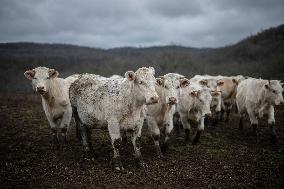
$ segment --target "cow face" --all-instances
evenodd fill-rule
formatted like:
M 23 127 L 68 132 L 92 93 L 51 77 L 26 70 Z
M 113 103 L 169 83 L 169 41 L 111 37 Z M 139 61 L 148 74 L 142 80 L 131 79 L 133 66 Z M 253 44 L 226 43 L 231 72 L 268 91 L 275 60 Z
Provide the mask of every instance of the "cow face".
M 140 68 L 134 73 L 133 71 L 129 71 L 125 73 L 125 77 L 131 82 L 133 82 L 134 85 L 135 95 L 138 101 L 145 103 L 148 105 L 150 104 L 157 103 L 159 99 L 158 95 L 155 89 L 156 79 L 154 76 L 155 75 L 155 71 L 154 68 L 150 67 L 149 68 L 143 67 L 144 68 Z
M 210 93 L 210 90 L 206 89 L 200 89 L 202 90 L 194 91 L 190 92 L 191 97 L 194 98 L 195 106 L 195 107 L 199 109 L 202 114 L 202 117 L 207 116 L 211 116 L 211 112 L 210 107 L 212 101 L 212 97 Z
M 214 107 L 216 112 L 222 111 L 221 110 L 221 92 L 219 91 L 211 91 L 210 94 L 211 92 L 212 100 L 211 105 L 212 109 Z
M 27 70 L 24 74 L 28 79 L 32 80 L 32 86 L 34 91 L 42 95 L 46 94 L 48 90 L 50 84 L 50 80 L 58 76 L 60 74 L 56 70 L 43 67 L 38 67 L 32 70 Z
M 165 103 L 172 105 L 177 103 L 178 101 L 178 92 L 180 85 L 179 81 L 176 79 L 171 78 L 162 76 L 162 77 L 157 78 L 157 84 L 160 88 L 161 86 L 162 97 L 164 101 L 165 99 Z
M 217 79 L 211 78 L 207 79 L 203 79 L 198 81 L 198 83 L 201 87 L 210 89 L 211 91 L 215 91 L 219 90 L 218 86 L 219 86 L 216 80 Z
M 280 82 L 277 80 L 273 80 L 269 81 L 266 85 L 265 83 L 265 86 L 267 93 L 266 92 L 266 97 L 270 103 L 274 104 L 272 105 L 277 105 L 282 104 L 284 103 L 282 94 L 283 92 L 283 87 L 282 87 Z

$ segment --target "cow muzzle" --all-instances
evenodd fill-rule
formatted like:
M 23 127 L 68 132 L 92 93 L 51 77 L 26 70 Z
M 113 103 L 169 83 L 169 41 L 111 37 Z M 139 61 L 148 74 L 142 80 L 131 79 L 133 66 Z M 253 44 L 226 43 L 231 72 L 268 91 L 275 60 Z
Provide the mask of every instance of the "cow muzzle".
M 177 99 L 174 97 L 170 97 L 168 100 L 168 104 L 171 105 L 173 105 L 177 103 Z
M 38 93 L 42 95 L 46 93 L 46 91 L 43 86 L 38 87 L 36 88 Z
M 205 117 L 211 117 L 212 115 L 212 113 L 211 112 L 207 112 L 206 114 L 205 112 Z
M 146 102 L 146 106 L 147 105 L 158 103 L 159 99 L 159 97 L 157 96 L 153 96 L 153 98 L 152 96 L 148 102 Z

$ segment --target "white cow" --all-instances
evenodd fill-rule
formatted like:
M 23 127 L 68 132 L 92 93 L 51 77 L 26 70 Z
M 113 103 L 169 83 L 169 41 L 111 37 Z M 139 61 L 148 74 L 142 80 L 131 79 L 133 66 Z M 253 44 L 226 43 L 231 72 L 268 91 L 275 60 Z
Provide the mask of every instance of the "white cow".
M 149 131 L 154 141 L 155 146 L 157 155 L 161 158 L 162 154 L 159 143 L 160 135 L 160 128 L 163 127 L 163 133 L 165 137 L 163 146 L 162 151 L 166 151 L 168 144 L 173 127 L 173 117 L 176 110 L 176 105 L 178 101 L 179 85 L 180 87 L 179 79 L 185 77 L 180 75 L 172 73 L 170 73 L 157 78 L 157 83 L 155 88 L 160 99 L 158 103 L 151 105 L 147 106 L 146 111 L 146 119 L 148 126 Z
M 137 160 L 138 160 L 139 165 L 144 166 L 143 162 L 141 159 L 141 155 L 139 147 L 137 146 L 136 139 L 141 136 L 141 130 L 145 116 L 144 113 L 144 105 L 147 105 L 157 103 L 159 98 L 155 90 L 155 86 L 156 80 L 154 76 L 155 72 L 153 67 L 147 68 L 139 68 L 136 72 L 131 71 L 125 72 L 125 79 L 110 79 L 105 82 L 86 78 L 80 78 L 73 83 L 70 88 L 70 97 L 72 106 L 76 109 L 77 117 L 81 124 L 83 144 L 89 149 L 88 144 L 88 140 L 86 132 L 84 132 L 85 128 L 101 123 L 107 123 L 113 149 L 113 157 L 115 169 L 120 170 L 124 170 L 120 160 L 119 150 L 121 145 L 121 130 L 126 130 L 131 132 L 132 142 Z
M 275 119 L 274 114 L 274 106 L 284 103 L 282 94 L 283 92 L 283 85 L 277 80 L 266 80 L 250 78 L 245 80 L 240 83 L 237 89 L 236 101 L 238 110 L 241 116 L 239 127 L 241 130 L 243 127 L 243 118 L 246 112 L 248 113 L 252 127 L 254 131 L 255 136 L 257 131 L 256 131 L 258 123 L 258 119 L 264 117 L 262 116 L 267 115 L 267 120 L 271 130 L 271 142 L 276 143 Z
M 233 107 L 236 103 L 236 97 L 237 87 L 240 82 L 244 80 L 244 77 L 241 75 L 237 75 L 239 76 L 229 76 L 231 77 L 225 76 L 216 76 L 217 82 L 220 90 L 222 94 L 222 102 L 220 120 L 224 119 L 223 118 L 224 112 L 226 112 L 226 118 L 225 122 L 229 122 L 229 119 L 230 113 Z
M 32 80 L 32 86 L 34 91 L 41 95 L 43 109 L 50 125 L 54 141 L 54 144 L 59 144 L 58 131 L 62 135 L 64 139 L 64 143 L 66 143 L 68 130 L 72 116 L 72 110 L 69 98 L 69 88 L 72 82 L 74 82 L 79 75 L 74 75 L 67 78 L 66 79 L 58 78 L 59 72 L 54 69 L 50 69 L 45 67 L 38 67 L 31 70 L 27 70 L 24 74 L 28 79 Z
M 214 127 L 217 124 L 218 120 L 219 114 L 221 110 L 222 101 L 221 96 L 221 91 L 217 82 L 218 79 L 214 76 L 206 75 L 195 75 L 194 77 L 190 79 L 190 83 L 195 83 L 199 85 L 204 88 L 207 88 L 211 90 L 212 99 L 211 106 L 210 104 L 212 114 L 212 118 L 214 118 L 213 123 L 212 123 Z
M 210 89 L 204 88 L 199 85 L 195 83 L 189 83 L 189 80 L 185 79 L 181 79 L 180 95 L 178 104 L 177 105 L 177 110 L 180 116 L 181 121 L 183 126 L 185 130 L 185 142 L 188 146 L 189 140 L 189 134 L 191 127 L 189 121 L 190 120 L 193 122 L 198 123 L 198 125 L 197 132 L 193 141 L 193 145 L 197 143 L 200 137 L 201 132 L 204 130 L 204 120 L 205 116 L 211 115 L 210 106 L 212 99 L 212 97 L 210 93 Z

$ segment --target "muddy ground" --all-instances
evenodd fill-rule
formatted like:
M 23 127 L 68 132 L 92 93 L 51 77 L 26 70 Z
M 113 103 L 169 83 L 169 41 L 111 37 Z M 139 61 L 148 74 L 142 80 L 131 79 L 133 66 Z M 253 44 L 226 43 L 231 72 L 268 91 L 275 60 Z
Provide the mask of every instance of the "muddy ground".
M 0 94 L 0 188 L 80 188 L 84 187 L 97 188 L 108 188 L 112 187 L 129 188 L 228 188 L 284 188 L 284 107 L 276 108 L 276 124 L 278 128 L 278 145 L 270 145 L 268 128 L 262 123 L 259 129 L 259 141 L 251 133 L 251 129 L 247 123 L 243 131 L 238 131 L 238 116 L 233 116 L 229 124 L 221 123 L 215 128 L 207 128 L 198 145 L 186 147 L 181 137 L 175 140 L 163 159 L 156 159 L 155 150 L 146 128 L 143 129 L 143 135 L 141 144 L 143 157 L 148 166 L 145 170 L 137 167 L 134 160 L 131 143 L 124 147 L 121 153 L 126 172 L 118 172 L 113 169 L 110 164 L 112 152 L 107 131 L 99 129 L 93 130 L 94 161 L 88 160 L 82 149 L 80 142 L 76 139 L 74 127 L 70 132 L 70 143 L 68 148 L 53 149 L 51 136 L 48 124 L 41 107 L 40 99 L 36 95 L 26 94 Z

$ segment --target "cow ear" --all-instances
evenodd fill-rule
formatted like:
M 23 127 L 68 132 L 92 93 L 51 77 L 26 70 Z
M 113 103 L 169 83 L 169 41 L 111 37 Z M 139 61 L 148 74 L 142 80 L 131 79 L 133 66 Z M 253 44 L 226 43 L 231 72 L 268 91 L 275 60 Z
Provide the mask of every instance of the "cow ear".
M 25 71 L 24 76 L 25 74 L 25 77 L 31 80 L 34 79 L 35 74 L 35 70 L 33 69 L 34 70 L 29 70 Z
M 208 83 L 208 81 L 206 80 L 200 80 L 199 82 L 202 86 L 206 86 Z
M 161 78 L 156 78 L 157 84 L 160 86 L 164 85 L 163 84 L 163 79 Z
M 53 69 L 49 69 L 49 77 L 52 78 L 58 77 L 59 73 L 57 70 Z
M 183 79 L 179 79 L 181 89 L 182 88 L 188 86 L 190 83 L 188 79 L 184 78 Z
M 224 81 L 217 81 L 217 85 L 219 86 L 223 86 L 224 85 Z
M 149 67 L 149 68 L 153 75 L 155 75 L 155 69 L 153 67 Z
M 211 91 L 210 94 L 211 92 L 211 96 L 218 96 L 219 94 L 219 92 L 215 91 Z
M 193 91 L 189 94 L 193 97 L 197 97 L 198 96 L 198 92 L 197 91 Z
M 127 71 L 125 74 L 125 78 L 126 78 L 130 81 L 134 81 L 135 77 L 135 73 L 132 71 Z

